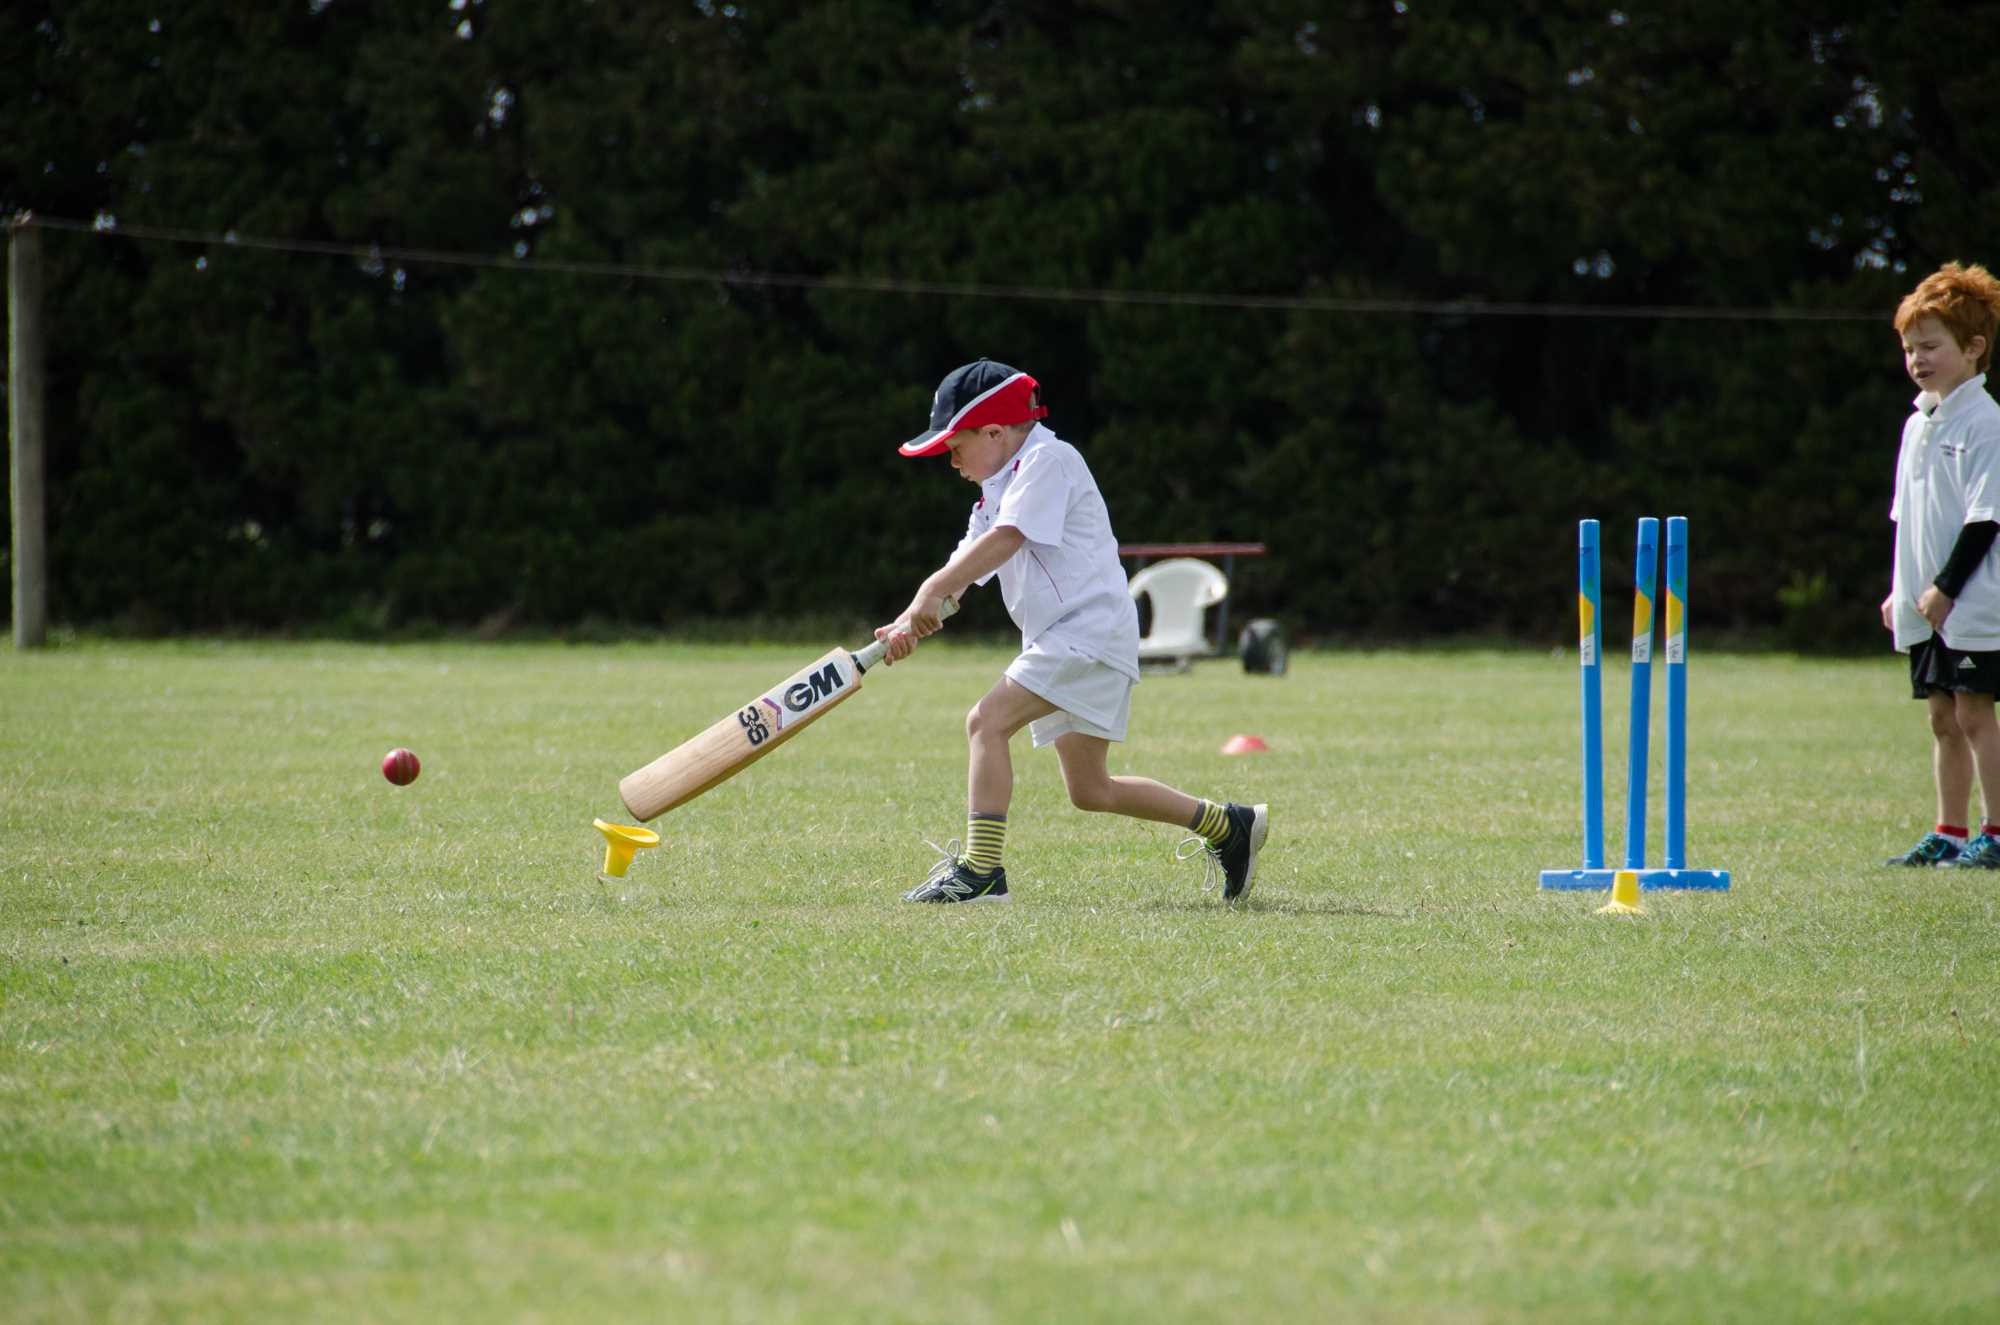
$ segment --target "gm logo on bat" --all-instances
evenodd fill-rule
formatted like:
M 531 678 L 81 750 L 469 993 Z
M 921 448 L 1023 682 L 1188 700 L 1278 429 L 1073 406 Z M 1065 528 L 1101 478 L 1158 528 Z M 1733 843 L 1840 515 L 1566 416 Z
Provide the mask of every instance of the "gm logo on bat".
M 783 687 L 779 693 L 784 709 L 795 715 L 802 715 L 828 701 L 846 685 L 837 665 L 831 662 L 818 672 L 806 674 Z M 756 704 L 739 711 L 738 720 L 753 748 L 768 739 L 774 731 L 782 728 L 784 717 L 771 697 L 767 695 Z M 772 711 L 768 716 L 759 705 L 769 705 Z

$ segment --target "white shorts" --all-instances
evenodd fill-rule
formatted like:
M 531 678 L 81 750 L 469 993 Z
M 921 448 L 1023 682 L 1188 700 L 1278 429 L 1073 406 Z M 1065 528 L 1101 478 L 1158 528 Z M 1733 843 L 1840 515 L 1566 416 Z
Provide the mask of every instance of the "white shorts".
M 1124 741 L 1129 717 L 1133 679 L 1100 661 L 1060 643 L 1031 645 L 1007 667 L 1005 675 L 1027 690 L 1057 707 L 1057 711 L 1031 723 L 1032 746 L 1040 748 L 1073 731 L 1113 741 Z

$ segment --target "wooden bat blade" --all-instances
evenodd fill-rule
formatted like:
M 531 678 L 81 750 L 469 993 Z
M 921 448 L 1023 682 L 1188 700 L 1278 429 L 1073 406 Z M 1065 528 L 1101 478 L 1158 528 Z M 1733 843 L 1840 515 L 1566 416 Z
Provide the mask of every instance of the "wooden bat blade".
M 860 689 L 861 669 L 847 650 L 838 647 L 700 733 L 621 780 L 618 791 L 625 806 L 641 823 L 695 798 L 762 757 Z

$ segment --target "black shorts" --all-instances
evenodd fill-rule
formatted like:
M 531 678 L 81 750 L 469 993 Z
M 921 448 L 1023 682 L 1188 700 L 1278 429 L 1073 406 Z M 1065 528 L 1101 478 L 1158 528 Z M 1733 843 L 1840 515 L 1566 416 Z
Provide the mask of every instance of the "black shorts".
M 1926 699 L 1933 693 L 1972 693 L 1992 696 L 2000 694 L 2000 652 L 1979 652 L 1954 649 L 1937 635 L 1912 646 L 1909 655 L 1913 698 Z

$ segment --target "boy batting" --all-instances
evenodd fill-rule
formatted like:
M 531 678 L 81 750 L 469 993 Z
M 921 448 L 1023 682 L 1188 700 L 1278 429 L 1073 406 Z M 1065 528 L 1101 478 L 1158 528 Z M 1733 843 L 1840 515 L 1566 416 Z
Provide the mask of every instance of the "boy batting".
M 1139 678 L 1137 618 L 1105 503 L 1081 454 L 1039 421 L 1047 415 L 1036 378 L 983 358 L 952 371 L 936 390 L 928 429 L 900 448 L 904 457 L 948 456 L 952 469 L 980 488 L 964 537 L 951 557 L 923 581 L 897 623 L 876 629 L 892 665 L 940 627 L 943 602 L 998 577 L 1009 614 L 1022 633 L 1022 651 L 967 715 L 969 754 L 966 831 L 962 851 L 945 856 L 905 900 L 943 904 L 1010 899 L 1003 860 L 1013 782 L 1009 740 L 1027 726 L 1035 747 L 1054 745 L 1070 800 L 1078 808 L 1185 826 L 1196 836 L 1223 877 L 1223 898 L 1232 902 L 1249 892 L 1269 824 L 1268 807 L 1200 800 L 1152 779 L 1108 773 L 1108 745 L 1125 738 L 1132 688 Z

